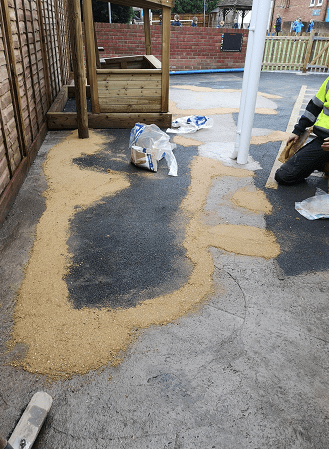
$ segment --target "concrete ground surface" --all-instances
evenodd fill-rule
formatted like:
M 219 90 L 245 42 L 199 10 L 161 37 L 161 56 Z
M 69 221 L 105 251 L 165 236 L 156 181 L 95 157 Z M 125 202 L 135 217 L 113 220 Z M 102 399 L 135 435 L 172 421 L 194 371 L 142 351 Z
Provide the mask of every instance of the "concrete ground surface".
M 14 326 L 15 298 L 29 265 L 37 227 L 46 211 L 44 193 L 48 187 L 42 168 L 51 147 L 69 137 L 69 131 L 49 133 L 7 219 L 0 230 L 1 333 L 0 434 L 8 438 L 33 394 L 41 389 L 53 396 L 53 405 L 35 444 L 35 448 L 180 449 L 282 449 L 327 449 L 329 445 L 329 403 L 328 220 L 309 221 L 297 213 L 293 204 L 314 195 L 317 186 L 328 192 L 328 180 L 316 174 L 295 187 L 265 188 L 297 99 L 303 108 L 325 79 L 325 74 L 261 73 L 249 164 L 243 176 L 235 176 L 233 171 L 242 168 L 227 157 L 235 138 L 242 74 L 171 75 L 170 104 L 176 114 L 187 115 L 196 111 L 213 116 L 214 128 L 183 136 L 198 142 L 184 141 L 173 134 L 170 139 L 179 143 L 174 151 L 178 164 L 178 178 L 168 177 L 165 162 L 161 161 L 158 173 L 150 174 L 129 164 L 129 130 L 98 131 L 107 142 L 97 154 L 83 154 L 72 162 L 82 170 L 124 172 L 130 187 L 76 212 L 69 224 L 68 248 L 72 257 L 70 269 L 65 279 L 72 308 L 128 310 L 159 295 L 171 294 L 187 283 L 194 267 L 183 244 L 188 223 L 180 207 L 193 182 L 192 163 L 201 157 L 231 165 L 232 173 L 214 176 L 198 219 L 207 232 L 221 225 L 241 225 L 233 236 L 238 246 L 207 245 L 213 261 L 213 290 L 177 318 L 166 323 L 133 329 L 134 340 L 120 355 L 120 363 L 108 363 L 96 370 L 55 379 L 19 367 L 28 350 L 23 343 L 7 348 Z M 244 230 L 248 227 L 273 234 L 279 253 L 273 256 L 254 255 L 253 249 L 244 249 Z M 263 212 L 232 200 L 236 192 L 264 193 L 272 210 Z

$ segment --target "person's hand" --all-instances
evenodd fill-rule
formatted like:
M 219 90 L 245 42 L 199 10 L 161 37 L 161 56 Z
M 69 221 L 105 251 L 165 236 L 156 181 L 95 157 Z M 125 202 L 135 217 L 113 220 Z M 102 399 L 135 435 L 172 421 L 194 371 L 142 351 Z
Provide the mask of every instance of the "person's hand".
M 297 134 L 292 133 L 289 137 L 287 141 L 287 144 L 291 142 L 292 141 L 294 141 L 294 143 L 297 141 L 299 136 L 295 135 Z M 328 148 L 329 150 L 329 147 Z
M 326 151 L 329 151 L 329 137 L 327 138 L 325 138 L 323 144 L 321 146 L 322 149 Z

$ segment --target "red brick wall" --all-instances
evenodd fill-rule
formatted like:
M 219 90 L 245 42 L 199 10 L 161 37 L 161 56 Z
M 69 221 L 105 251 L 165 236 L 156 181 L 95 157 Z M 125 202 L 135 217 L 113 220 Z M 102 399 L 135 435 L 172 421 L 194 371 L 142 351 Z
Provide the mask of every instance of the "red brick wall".
M 241 52 L 221 52 L 221 36 L 223 32 L 228 32 L 232 33 L 232 29 L 218 28 L 171 27 L 170 54 L 170 70 L 200 70 L 230 68 L 243 68 L 245 59 L 248 31 L 244 30 L 236 30 L 236 32 L 243 34 L 243 44 Z M 145 48 L 144 31 L 143 26 L 139 25 L 109 24 L 105 23 L 95 23 L 98 46 L 104 47 L 104 52 L 100 52 L 100 58 L 105 57 L 124 56 L 145 54 Z M 161 60 L 161 33 L 162 27 L 158 25 L 151 25 L 151 32 L 152 54 Z

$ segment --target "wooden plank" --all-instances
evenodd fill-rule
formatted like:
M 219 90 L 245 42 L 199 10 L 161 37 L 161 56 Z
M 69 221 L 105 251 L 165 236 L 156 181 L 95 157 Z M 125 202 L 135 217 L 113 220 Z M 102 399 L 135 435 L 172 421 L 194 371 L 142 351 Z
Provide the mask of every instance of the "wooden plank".
M 301 66 L 301 64 L 299 63 L 290 63 L 292 64 L 288 64 L 292 67 L 297 68 Z M 269 67 L 272 67 L 277 66 L 277 63 L 267 63 L 268 68 Z
M 146 55 L 150 55 L 152 54 L 151 47 L 151 41 L 150 22 L 149 8 L 144 8 L 143 10 L 144 24 L 145 44 Z
M 96 57 L 95 53 L 94 32 L 94 28 L 92 7 L 91 0 L 83 0 L 84 31 L 85 38 L 86 54 L 86 58 L 88 62 L 87 66 L 88 68 L 88 75 L 90 86 L 91 95 L 92 113 L 100 113 L 100 108 L 98 98 L 98 90 L 96 68 Z
M 33 396 L 20 419 L 8 441 L 13 449 L 19 449 L 23 447 L 30 448 L 35 441 L 39 433 L 52 404 L 52 398 L 47 392 L 36 392 Z M 20 444 L 22 440 L 26 441 L 24 445 Z
M 97 78 L 100 75 L 119 74 L 123 75 L 130 74 L 145 74 L 143 75 L 152 74 L 157 74 L 157 73 L 161 74 L 161 70 L 159 69 L 97 69 Z
M 48 62 L 47 55 L 45 36 L 44 24 L 43 22 L 42 11 L 41 0 L 36 0 L 36 4 L 39 24 L 39 28 L 41 41 L 41 49 L 43 64 L 43 66 L 45 74 L 45 81 L 47 101 L 47 110 L 50 107 L 52 98 L 52 94 L 50 86 L 50 79 Z
M 122 71 L 119 71 L 115 73 L 105 74 L 97 74 L 97 77 L 98 83 L 103 82 L 110 81 L 108 82 L 121 81 L 142 81 L 148 82 L 155 81 L 161 81 L 161 71 L 154 72 L 147 74 L 142 73 L 134 74 L 133 74 L 129 72 L 124 74 L 124 77 L 120 72 Z
M 49 112 L 59 112 L 63 111 L 68 99 L 68 90 L 67 86 L 63 86 L 54 101 L 49 110 Z
M 158 60 L 155 56 L 150 54 L 151 55 L 145 55 L 144 57 L 153 67 L 157 69 L 161 69 L 161 61 Z
M 161 89 L 161 79 L 155 80 L 151 79 L 149 80 L 124 80 L 126 79 L 120 80 L 113 80 L 111 79 L 106 81 L 102 81 L 98 83 L 98 87 L 99 91 L 105 89 L 109 91 L 124 90 L 126 91 L 130 89 Z
M 162 60 L 161 58 L 162 66 L 162 93 L 161 108 L 161 112 L 168 112 L 169 108 L 169 73 L 170 51 L 170 26 L 171 10 L 167 6 L 163 6 L 162 13 L 162 49 Z
M 161 98 L 161 86 L 159 89 L 155 89 L 151 88 L 147 89 L 140 89 L 136 88 L 132 89 L 128 88 L 129 89 L 117 89 L 119 90 L 111 89 L 112 90 L 106 89 L 99 89 L 99 98 L 118 98 L 122 97 L 123 98 L 127 97 L 132 98 L 136 98 L 137 103 L 139 98 L 148 97 L 154 97 Z
M 172 115 L 168 113 L 150 112 L 139 112 L 133 113 L 104 113 L 96 114 L 88 113 L 88 124 L 89 128 L 95 129 L 132 128 L 135 124 L 139 122 L 147 124 L 156 124 L 160 127 L 166 128 L 171 126 Z M 77 113 L 64 113 L 56 112 L 47 114 L 48 125 L 48 129 L 52 130 L 71 129 L 77 129 Z
M 161 97 L 147 97 L 139 98 L 141 97 L 129 98 L 131 97 L 123 98 L 118 97 L 116 98 L 101 97 L 100 100 L 100 104 L 101 112 L 112 112 L 111 107 L 118 107 L 122 107 L 126 106 L 130 108 L 134 108 L 134 112 L 139 112 L 138 107 L 153 106 L 160 107 L 161 101 Z M 140 109 L 141 111 L 145 111 L 145 107 L 144 109 Z M 160 109 L 157 111 L 162 112 Z
M 314 30 L 312 30 L 310 34 L 309 40 L 306 51 L 305 58 L 303 64 L 303 70 L 302 68 L 303 73 L 306 73 L 307 67 L 307 63 L 308 65 L 311 56 L 314 42 L 313 38 L 314 34 Z
M 139 61 L 143 61 L 144 57 L 144 55 L 137 55 L 135 56 L 122 56 L 118 57 L 104 58 L 105 62 L 106 63 L 117 62 L 121 63 L 122 62 Z
M 9 171 L 10 178 L 12 178 L 13 174 L 13 170 L 11 164 L 9 153 L 8 141 L 7 140 L 6 132 L 3 120 L 2 114 L 1 101 L 0 104 L 0 127 L 3 140 L 4 149 L 5 153 L 5 157 L 7 162 L 7 166 Z
M 13 39 L 10 20 L 10 15 L 7 0 L 1 0 L 0 4 L 1 8 L 0 21 L 3 32 L 5 55 L 7 65 L 10 70 L 8 70 L 9 80 L 12 99 L 19 143 L 19 147 L 22 159 L 27 153 L 27 144 L 23 114 L 21 99 L 21 95 L 17 72 Z
M 153 68 L 148 66 L 149 63 L 142 58 L 142 60 L 138 61 L 135 60 L 131 61 L 113 61 L 105 63 L 101 62 L 101 68 L 104 69 L 110 69 L 108 70 L 117 69 L 148 69 Z
M 78 134 L 80 138 L 89 138 L 88 127 L 87 107 L 86 94 L 86 84 L 84 64 L 84 59 L 82 41 L 81 13 L 80 8 L 80 0 L 70 0 L 67 4 L 67 8 L 68 20 L 70 28 L 71 47 L 74 72 L 75 93 L 78 121 Z
M 121 113 L 136 112 L 134 113 L 143 112 L 161 112 L 161 104 L 160 102 L 157 104 L 112 104 L 108 106 L 103 107 L 101 103 L 100 102 L 101 113 Z
M 99 54 L 97 39 L 97 35 L 95 25 L 94 28 L 94 36 L 95 52 L 96 64 L 96 68 L 101 68 L 101 64 Z
M 104 97 L 100 97 L 100 105 L 101 109 L 105 108 L 103 107 L 111 108 L 111 106 L 121 105 L 122 106 L 126 105 L 132 107 L 137 108 L 143 105 L 155 105 L 159 106 L 161 103 L 161 96 L 156 97 L 152 96 L 148 97 L 110 97 L 106 96 Z M 101 111 L 104 112 L 113 112 L 109 109 Z M 137 113 L 139 109 L 135 109 Z M 163 112 L 160 109 L 159 112 Z

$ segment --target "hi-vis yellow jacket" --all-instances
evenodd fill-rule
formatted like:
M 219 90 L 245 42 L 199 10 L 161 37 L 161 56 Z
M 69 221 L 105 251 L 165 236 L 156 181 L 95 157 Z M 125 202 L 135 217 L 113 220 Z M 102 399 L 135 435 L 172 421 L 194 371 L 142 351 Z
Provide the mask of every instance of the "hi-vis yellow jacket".
M 298 123 L 295 127 L 293 131 L 294 134 L 299 135 L 304 132 L 307 127 L 313 126 L 313 133 L 322 138 L 325 138 L 329 136 L 329 76 L 321 86 L 316 95 L 312 98 L 308 104 L 304 113 L 301 117 Z

